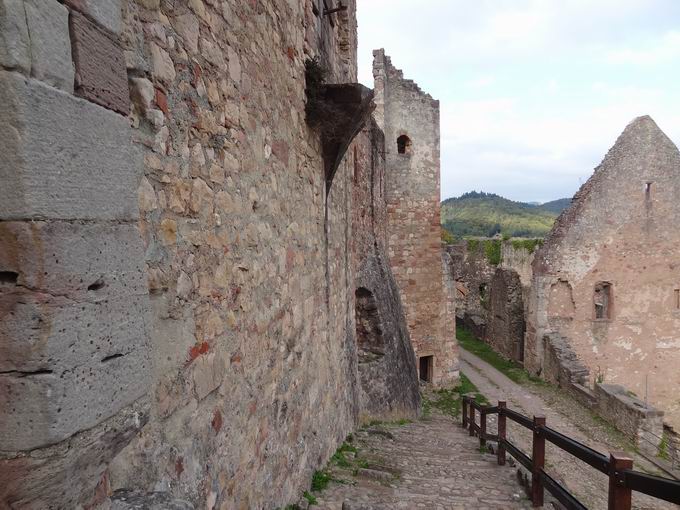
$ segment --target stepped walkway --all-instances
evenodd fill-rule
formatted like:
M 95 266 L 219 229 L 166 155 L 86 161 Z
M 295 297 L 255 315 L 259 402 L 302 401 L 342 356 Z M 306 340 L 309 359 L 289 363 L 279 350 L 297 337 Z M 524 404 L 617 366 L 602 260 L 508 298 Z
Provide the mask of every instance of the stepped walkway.
M 319 502 L 311 508 L 333 510 L 376 510 L 413 509 L 441 510 L 458 509 L 522 509 L 531 507 L 515 477 L 515 469 L 497 466 L 495 456 L 479 452 L 478 441 L 462 429 L 460 421 L 433 411 L 431 418 L 399 426 L 374 427 L 357 432 L 352 443 L 358 447 L 357 457 L 365 460 L 361 464 L 352 463 L 345 471 L 334 469 L 332 476 L 346 483 L 331 482 L 326 490 L 314 494 Z

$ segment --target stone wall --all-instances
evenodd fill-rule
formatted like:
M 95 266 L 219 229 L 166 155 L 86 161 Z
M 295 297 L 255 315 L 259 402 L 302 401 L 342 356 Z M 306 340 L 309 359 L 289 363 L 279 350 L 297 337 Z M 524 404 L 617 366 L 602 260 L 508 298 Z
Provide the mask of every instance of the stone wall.
M 523 361 L 525 322 L 523 298 L 523 290 L 519 275 L 514 271 L 507 269 L 497 268 L 489 285 L 487 325 L 484 339 L 494 350 L 508 359 L 520 362 Z
M 352 240 L 356 271 L 356 318 L 361 399 L 360 418 L 363 423 L 375 419 L 382 420 L 413 419 L 419 415 L 420 399 L 415 355 L 412 347 L 397 285 L 389 265 L 386 249 L 386 223 L 384 134 L 373 120 L 360 134 L 355 144 L 353 186 L 353 233 Z
M 152 420 L 114 463 L 110 476 L 112 488 L 163 489 L 210 508 L 268 508 L 292 501 L 354 427 L 359 413 L 354 317 L 354 276 L 350 249 L 353 152 L 341 164 L 327 194 L 320 138 L 305 122 L 305 59 L 318 56 L 330 83 L 356 82 L 356 25 L 354 1 L 346 11 L 326 16 L 310 2 L 144 1 L 126 3 L 123 24 L 128 71 L 132 77 L 136 139 L 145 152 L 145 175 L 139 190 L 152 308 L 154 358 Z
M 385 136 L 387 222 L 388 244 L 390 263 L 400 290 L 406 313 L 411 340 L 418 358 L 430 357 L 430 373 L 420 375 L 438 385 L 452 383 L 458 377 L 458 359 L 455 336 L 455 324 L 450 306 L 444 306 L 450 286 L 444 281 L 442 266 L 440 219 L 440 146 L 439 103 L 421 90 L 413 81 L 404 79 L 402 72 L 393 66 L 383 50 L 376 50 L 374 56 L 375 100 L 377 105 L 375 117 Z
M 120 45 L 121 9 L 108 9 L 109 2 L 58 2 L 54 0 L 1 0 L 0 5 L 0 123 L 4 128 L 0 141 L 0 368 L 0 504 L 4 508 L 73 508 L 91 501 L 109 462 L 151 418 L 147 391 L 151 378 L 150 341 L 151 317 L 142 239 L 138 225 L 137 189 L 143 172 L 143 158 L 126 117 L 130 106 L 123 52 Z
M 375 229 L 365 234 L 375 248 L 357 274 L 352 241 L 355 150 L 349 143 L 369 110 L 370 96 L 358 87 L 347 89 L 361 99 L 353 127 L 340 135 L 333 162 L 329 166 L 323 130 L 312 129 L 305 120 L 306 60 L 317 56 L 330 84 L 356 82 L 356 4 L 349 0 L 347 10 L 325 16 L 321 2 L 256 2 L 200 0 L 0 0 L 0 121 L 13 128 L 0 141 L 4 158 L 0 164 L 0 364 L 0 429 L 0 505 L 14 508 L 95 507 L 112 493 L 118 507 L 152 492 L 165 502 L 181 497 L 183 508 L 275 508 L 296 500 L 311 478 L 357 424 L 361 409 L 417 414 L 418 400 L 415 364 L 396 291 L 384 261 L 384 211 L 374 210 Z M 358 369 L 355 291 L 369 279 L 388 306 L 381 315 L 398 357 L 388 365 L 400 373 L 381 372 L 389 399 L 367 396 L 368 379 Z M 360 309 L 372 311 L 361 295 Z
M 527 366 L 534 372 L 550 378 L 544 365 L 543 337 L 552 331 L 565 338 L 578 358 L 590 371 L 590 378 L 621 385 L 639 395 L 648 394 L 650 404 L 665 411 L 667 421 L 677 428 L 680 417 L 680 403 L 676 389 L 680 383 L 680 373 L 677 369 L 680 358 L 680 293 L 676 269 L 680 264 L 680 241 L 677 225 L 680 220 L 680 207 L 676 198 L 680 190 L 680 152 L 649 117 L 640 117 L 629 124 L 593 175 L 575 196 L 571 206 L 559 218 L 534 259 L 526 342 Z
M 572 349 L 568 339 L 555 333 L 550 333 L 543 337 L 543 373 L 546 380 L 562 389 L 579 402 L 592 410 L 628 437 L 636 446 L 649 455 L 657 457 L 664 435 L 663 413 L 643 401 L 622 386 L 595 382 L 591 389 L 589 369 L 580 361 Z
M 455 299 L 456 321 L 470 331 L 478 338 L 487 342 L 497 351 L 507 358 L 522 363 L 524 354 L 523 350 L 526 308 L 526 301 L 529 295 L 531 280 L 531 263 L 534 251 L 524 243 L 515 243 L 511 240 L 504 241 L 480 239 L 455 243 L 445 247 L 450 257 L 449 271 L 455 282 Z M 496 265 L 492 264 L 487 253 L 487 243 L 500 243 L 501 261 Z

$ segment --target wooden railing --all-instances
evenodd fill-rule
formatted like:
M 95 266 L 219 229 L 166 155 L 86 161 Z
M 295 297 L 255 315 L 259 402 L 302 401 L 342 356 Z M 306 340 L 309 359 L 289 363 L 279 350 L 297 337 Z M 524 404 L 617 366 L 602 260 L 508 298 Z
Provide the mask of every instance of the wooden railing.
M 500 401 L 497 406 L 480 405 L 471 396 L 464 396 L 462 403 L 463 427 L 468 429 L 470 436 L 478 436 L 480 448 L 485 447 L 487 441 L 497 442 L 497 461 L 500 466 L 506 463 L 506 452 L 531 473 L 531 489 L 530 496 L 534 507 L 543 506 L 544 489 L 569 510 L 588 510 L 585 506 L 563 486 L 545 472 L 545 441 L 549 442 L 609 477 L 608 510 L 631 510 L 632 492 L 635 491 L 676 504 L 680 504 L 680 482 L 632 470 L 634 460 L 622 453 L 611 453 L 608 457 L 569 437 L 547 427 L 545 417 L 535 415 L 532 419 L 507 408 L 505 402 Z M 531 431 L 533 435 L 531 458 L 507 439 L 507 423 L 508 419 Z M 497 434 L 487 433 L 487 415 L 498 414 Z M 479 424 L 475 421 L 478 413 Z

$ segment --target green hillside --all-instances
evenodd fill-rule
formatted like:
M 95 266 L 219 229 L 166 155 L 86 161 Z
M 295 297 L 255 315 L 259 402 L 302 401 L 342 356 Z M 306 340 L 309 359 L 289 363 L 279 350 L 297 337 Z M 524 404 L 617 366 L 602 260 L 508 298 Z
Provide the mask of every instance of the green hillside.
M 441 211 L 441 220 L 443 227 L 457 237 L 477 236 L 490 237 L 498 233 L 513 237 L 543 237 L 550 229 L 555 219 L 559 214 L 569 203 L 571 199 L 562 199 L 538 205 L 512 201 L 494 194 L 473 191 L 454 198 L 450 198 L 442 202 Z
M 544 203 L 540 205 L 540 208 L 554 213 L 558 215 L 565 209 L 568 207 L 571 202 L 571 198 L 564 198 Z

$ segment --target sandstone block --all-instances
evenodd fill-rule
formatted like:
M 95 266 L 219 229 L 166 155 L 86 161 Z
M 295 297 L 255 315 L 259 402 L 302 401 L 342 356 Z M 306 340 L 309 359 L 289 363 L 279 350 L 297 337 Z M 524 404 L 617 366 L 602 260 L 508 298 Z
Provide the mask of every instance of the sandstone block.
M 56 1 L 34 0 L 25 0 L 25 12 L 30 37 L 31 65 L 31 76 L 68 92 L 73 92 L 74 74 L 68 25 L 68 9 Z
M 140 235 L 135 225 L 83 224 L 64 222 L 1 222 L 0 227 L 0 272 L 14 278 L 5 278 L 0 286 L 0 336 L 3 340 L 3 355 L 0 361 L 0 405 L 7 410 L 0 418 L 0 450 L 20 450 L 36 448 L 60 441 L 77 432 L 94 426 L 145 394 L 150 370 L 148 338 L 149 305 Z
M 26 74 L 30 73 L 31 64 L 30 47 L 30 41 L 23 0 L 0 0 L 0 66 L 10 69 L 17 69 Z
M 152 63 L 152 74 L 154 78 L 166 84 L 171 84 L 174 80 L 176 76 L 176 73 L 173 62 L 168 52 L 161 48 L 156 43 L 150 43 L 150 47 Z
M 105 422 L 70 439 L 61 447 L 48 448 L 30 455 L 0 460 L 0 502 L 16 508 L 84 508 L 91 502 L 96 486 L 112 458 L 122 450 L 148 420 L 149 410 L 149 403 L 147 399 L 140 399 Z
M 76 67 L 75 84 L 75 90 L 76 94 L 95 103 L 125 115 L 129 113 L 130 101 L 124 53 L 119 44 L 106 32 L 77 12 L 73 12 L 70 17 L 70 27 L 73 49 L 73 59 Z
M 0 449 L 12 451 L 38 448 L 61 441 L 78 432 L 93 427 L 146 393 L 151 371 L 148 349 L 148 297 L 110 292 L 94 301 L 80 302 L 28 291 L 0 294 L 0 308 L 6 317 L 0 325 L 0 333 L 9 343 L 3 347 L 8 351 L 0 375 L 0 404 L 4 410 L 0 418 Z
M 0 72 L 0 124 L 10 127 L 0 139 L 0 181 L 4 183 L 0 190 L 0 219 L 22 218 L 97 219 L 136 219 L 138 215 L 137 187 L 142 171 L 141 153 L 131 144 L 131 132 L 127 119 L 105 109 L 15 73 Z
M 115 34 L 120 34 L 122 27 L 122 9 L 120 0 L 64 0 L 64 3 L 74 9 L 86 15 L 99 25 L 107 29 Z
M 143 263 L 144 251 L 139 230 L 135 224 L 76 224 L 67 222 L 0 222 L 0 245 L 4 248 L 0 253 L 0 272 L 16 272 L 17 285 L 33 290 L 80 300 L 85 300 L 104 291 L 126 292 L 136 295 L 147 294 L 146 271 Z
M 193 374 L 194 386 L 198 399 L 201 400 L 213 391 L 218 388 L 223 379 L 226 366 L 224 358 L 219 353 L 211 352 L 200 356 L 192 362 L 193 368 Z

